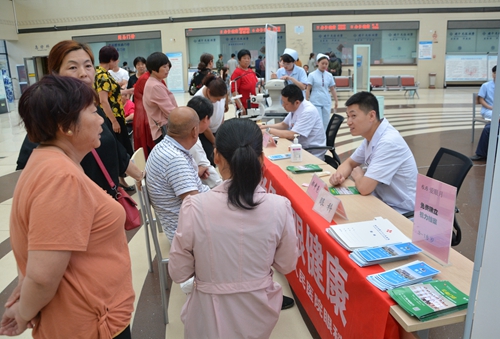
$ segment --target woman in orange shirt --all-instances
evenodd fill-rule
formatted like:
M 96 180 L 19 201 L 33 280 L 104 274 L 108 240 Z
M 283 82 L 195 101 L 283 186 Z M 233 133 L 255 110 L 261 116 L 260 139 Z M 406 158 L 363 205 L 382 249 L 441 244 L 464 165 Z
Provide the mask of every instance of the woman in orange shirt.
M 0 323 L 0 335 L 19 335 L 29 327 L 33 328 L 32 336 L 38 339 L 76 338 L 87 339 L 131 339 L 130 322 L 134 298 L 131 276 L 131 263 L 124 229 L 125 213 L 121 205 L 90 179 L 84 172 L 80 164 L 84 156 L 101 144 L 100 137 L 104 120 L 97 112 L 95 104 L 98 98 L 94 90 L 84 82 L 74 78 L 86 78 L 93 66 L 87 62 L 88 54 L 83 50 L 77 50 L 67 54 L 63 61 L 59 74 L 66 75 L 73 73 L 72 77 L 48 75 L 29 87 L 20 99 L 18 110 L 31 141 L 40 143 L 39 147 L 34 150 L 18 181 L 14 192 L 10 223 L 10 240 L 18 268 L 19 281 L 17 287 L 7 302 L 7 307 Z

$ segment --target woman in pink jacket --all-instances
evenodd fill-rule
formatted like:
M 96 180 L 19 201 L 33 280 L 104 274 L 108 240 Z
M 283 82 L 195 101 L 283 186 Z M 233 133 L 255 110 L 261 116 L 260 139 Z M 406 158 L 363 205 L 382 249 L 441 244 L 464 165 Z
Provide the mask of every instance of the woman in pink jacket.
M 259 184 L 262 177 L 263 154 L 262 149 L 262 134 L 255 123 L 241 119 L 231 119 L 220 126 L 217 134 L 214 158 L 224 182 L 207 193 L 189 196 L 184 199 L 180 212 L 178 227 L 174 237 L 170 253 L 169 274 L 176 283 L 183 282 L 194 276 L 194 288 L 182 310 L 181 318 L 185 326 L 185 338 L 207 339 L 268 338 L 277 322 L 282 304 L 282 287 L 273 281 L 273 267 L 284 275 L 294 270 L 297 259 L 297 240 L 291 206 L 288 199 L 274 194 L 268 194 Z

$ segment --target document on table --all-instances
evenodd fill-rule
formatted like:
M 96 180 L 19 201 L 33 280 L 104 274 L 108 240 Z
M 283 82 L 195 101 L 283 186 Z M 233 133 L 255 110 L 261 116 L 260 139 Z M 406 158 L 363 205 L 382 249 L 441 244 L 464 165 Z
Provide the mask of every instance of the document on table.
M 373 220 L 361 222 L 350 223 L 339 225 L 333 225 L 327 228 L 327 232 L 343 247 L 349 251 L 352 251 L 357 248 L 372 247 L 380 246 L 404 242 L 411 242 L 411 240 L 407 237 L 394 225 L 389 220 L 379 217 L 378 217 Z

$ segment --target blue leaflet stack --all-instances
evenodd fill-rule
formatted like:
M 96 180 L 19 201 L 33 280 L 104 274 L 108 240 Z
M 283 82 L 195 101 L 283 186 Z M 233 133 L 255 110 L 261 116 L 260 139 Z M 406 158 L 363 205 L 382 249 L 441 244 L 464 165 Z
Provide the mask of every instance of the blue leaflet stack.
M 418 247 L 410 242 L 402 243 L 368 248 L 363 248 L 355 249 L 349 256 L 353 261 L 361 267 L 369 266 L 377 264 L 381 264 L 393 261 L 402 260 L 406 259 L 410 256 L 421 252 L 422 250 Z
M 420 261 L 415 261 L 408 264 L 400 266 L 394 269 L 376 274 L 368 275 L 366 279 L 382 291 L 386 291 L 388 289 L 420 283 L 426 281 L 431 280 L 434 275 L 435 275 L 441 272 L 433 268 L 424 262 Z

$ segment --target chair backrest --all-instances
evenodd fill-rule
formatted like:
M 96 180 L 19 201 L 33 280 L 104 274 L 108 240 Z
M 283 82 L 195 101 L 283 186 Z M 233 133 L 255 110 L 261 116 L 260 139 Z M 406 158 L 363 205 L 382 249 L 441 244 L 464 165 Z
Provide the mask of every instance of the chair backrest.
M 165 260 L 162 254 L 161 246 L 158 237 L 158 232 L 156 223 L 160 221 L 155 217 L 157 216 L 153 217 L 153 214 L 149 197 L 149 193 L 144 178 L 143 182 L 142 189 L 140 193 L 143 195 L 143 199 L 148 220 L 149 220 L 150 233 L 152 234 L 153 242 L 158 261 Z
M 370 82 L 373 87 L 383 87 L 383 80 L 382 76 L 370 76 Z
M 342 88 L 345 87 L 347 88 L 350 87 L 349 77 L 339 76 L 335 77 L 334 78 L 335 82 L 335 86 L 338 87 Z
M 413 76 L 401 76 L 401 86 L 415 86 L 415 80 Z
M 341 125 L 344 120 L 344 117 L 338 114 L 333 114 L 328 124 L 326 131 L 326 145 L 329 146 L 334 146 L 335 142 L 336 136 Z
M 387 86 L 391 86 L 395 87 L 400 86 L 400 77 L 398 76 L 384 76 L 384 85 Z
M 145 169 L 146 163 L 144 151 L 142 147 L 135 151 L 131 158 L 132 162 L 140 169 L 138 170 L 144 171 Z
M 427 176 L 443 182 L 457 188 L 457 195 L 464 180 L 468 172 L 473 165 L 472 161 L 467 156 L 452 150 L 445 148 L 440 148 L 433 160 L 427 173 Z

